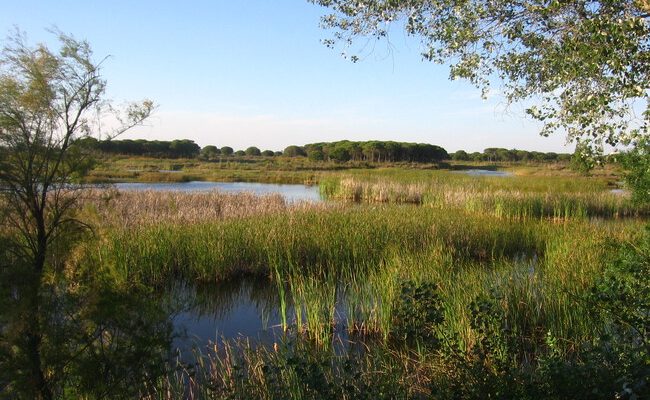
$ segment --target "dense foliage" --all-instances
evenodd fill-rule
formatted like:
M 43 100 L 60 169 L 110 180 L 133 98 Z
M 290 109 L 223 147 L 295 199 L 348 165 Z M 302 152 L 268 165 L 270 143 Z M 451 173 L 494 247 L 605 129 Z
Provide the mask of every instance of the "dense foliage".
M 568 161 L 572 158 L 570 154 L 560 154 L 553 152 L 542 152 L 500 148 L 486 148 L 482 153 L 478 152 L 468 153 L 463 150 L 459 150 L 451 155 L 451 159 L 459 161 L 492 161 L 513 162 L 517 161 L 530 162 L 539 162 Z
M 191 140 L 184 139 L 182 140 L 164 141 L 132 140 L 128 139 L 118 140 L 101 140 L 91 137 L 86 137 L 76 142 L 79 146 L 109 154 L 115 154 L 145 156 L 157 157 L 176 158 L 184 157 L 189 158 L 197 157 L 201 153 L 202 148 Z M 216 147 L 206 150 L 206 155 L 219 154 Z
M 304 148 L 308 157 L 313 160 L 331 160 L 343 162 L 348 161 L 391 162 L 403 161 L 414 162 L 438 162 L 449 158 L 447 151 L 441 147 L 436 145 L 419 143 L 410 143 L 387 141 L 373 141 L 359 142 L 343 140 L 335 142 L 306 144 Z
M 261 151 L 256 147 L 250 147 L 236 154 L 231 147 L 226 146 L 219 148 L 213 145 L 207 145 L 201 148 L 191 140 L 157 141 L 139 140 L 98 140 L 94 138 L 85 138 L 77 142 L 80 146 L 107 154 L 144 156 L 159 158 L 198 158 L 208 161 L 215 161 L 233 155 L 255 157 L 263 156 L 268 157 L 282 156 L 289 157 L 307 157 L 313 161 L 344 162 L 350 161 L 361 162 L 412 162 L 433 163 L 451 159 L 458 161 L 512 162 L 516 161 L 531 162 L 546 162 L 567 161 L 571 159 L 571 155 L 554 153 L 500 148 L 487 148 L 482 152 L 469 153 L 463 150 L 448 154 L 446 150 L 437 145 L 386 141 L 373 141 L 361 142 L 344 140 L 335 142 L 323 142 L 303 145 L 290 145 L 280 152 L 268 150 Z
M 633 189 L 632 194 L 634 200 L 639 203 L 650 203 L 650 137 L 639 141 L 632 149 L 624 153 L 619 157 L 626 171 L 625 180 L 628 186 Z
M 569 1 L 547 0 L 470 0 L 466 1 L 448 0 L 435 1 L 417 0 L 404 1 L 370 0 L 311 0 L 334 11 L 322 19 L 323 27 L 334 30 L 334 37 L 324 42 L 331 47 L 341 42 L 348 49 L 356 38 L 386 39 L 395 27 L 421 40 L 423 58 L 439 63 L 450 63 L 450 77 L 467 79 L 487 92 L 497 76 L 502 82 L 500 88 L 508 102 L 527 101 L 527 113 L 543 124 L 541 134 L 546 135 L 556 131 L 566 132 L 569 140 L 582 142 L 593 153 L 602 153 L 604 146 L 628 143 L 636 137 L 647 135 L 650 121 L 649 97 L 650 81 L 650 5 L 645 0 L 585 0 Z M 359 55 L 352 54 L 352 61 L 359 61 Z

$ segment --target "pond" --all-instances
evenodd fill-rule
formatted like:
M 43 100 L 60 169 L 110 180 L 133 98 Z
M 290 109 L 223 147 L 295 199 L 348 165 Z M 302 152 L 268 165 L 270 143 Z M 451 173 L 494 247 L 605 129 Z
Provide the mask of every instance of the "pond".
M 163 304 L 174 304 L 171 321 L 175 335 L 171 349 L 179 349 L 182 356 L 190 353 L 193 348 L 205 348 L 213 343 L 221 344 L 223 340 L 246 339 L 255 345 L 270 346 L 282 340 L 283 334 L 281 307 L 282 303 L 278 286 L 267 277 L 241 276 L 235 279 L 202 285 L 176 283 L 160 291 L 158 301 Z M 347 329 L 348 318 L 360 311 L 359 306 L 366 307 L 367 296 L 360 296 L 351 289 L 347 282 L 337 282 L 333 291 L 335 300 L 329 304 L 333 307 L 331 316 L 333 324 L 332 337 L 336 351 L 343 351 L 354 343 L 358 344 L 371 338 L 351 337 Z M 535 279 L 538 273 L 539 257 L 535 252 L 522 252 L 513 255 L 511 259 L 513 263 L 510 279 Z M 295 333 L 296 323 L 295 305 L 291 300 L 291 294 L 288 286 L 285 290 L 285 312 L 290 331 Z
M 469 170 L 453 171 L 456 173 L 460 173 L 472 176 L 477 176 L 498 177 L 509 177 L 514 175 L 510 172 L 504 171 L 491 170 L 479 169 L 467 169 Z
M 625 196 L 629 195 L 629 191 L 625 189 L 617 188 L 613 189 L 610 189 L 610 193 L 620 196 Z
M 269 347 L 290 337 L 295 337 L 296 325 L 295 309 L 290 298 L 286 298 L 286 313 L 289 330 L 285 333 L 282 325 L 281 304 L 280 295 L 277 286 L 267 278 L 242 277 L 237 279 L 201 286 L 189 284 L 177 284 L 160 292 L 159 303 L 164 304 L 173 304 L 170 321 L 173 328 L 173 339 L 170 350 L 179 352 L 181 361 L 193 362 L 192 350 L 197 349 L 202 351 L 215 345 L 222 349 L 224 341 L 229 342 L 238 339 L 247 340 L 253 347 L 261 345 Z M 362 342 L 357 338 L 353 341 L 346 327 L 346 309 L 342 287 L 337 287 L 337 299 L 334 306 L 333 324 L 331 334 L 333 350 L 338 353 L 350 351 L 358 351 Z
M 194 346 L 203 347 L 222 338 L 226 339 L 247 338 L 255 342 L 271 344 L 282 331 L 279 307 L 280 302 L 277 288 L 266 279 L 257 279 L 250 278 L 224 282 L 203 287 L 186 284 L 177 284 L 160 294 L 176 304 L 177 308 L 172 319 L 175 336 L 172 347 L 180 350 L 181 354 L 187 354 Z
M 216 182 L 192 181 L 190 182 L 168 183 L 115 183 L 114 187 L 120 190 L 131 191 L 142 191 L 146 190 L 163 191 L 174 191 L 191 192 L 217 190 L 228 193 L 237 193 L 246 192 L 253 193 L 257 195 L 280 194 L 288 201 L 292 202 L 299 201 L 308 201 L 317 202 L 322 200 L 318 186 L 311 186 L 295 184 L 277 184 L 261 183 L 239 182 Z

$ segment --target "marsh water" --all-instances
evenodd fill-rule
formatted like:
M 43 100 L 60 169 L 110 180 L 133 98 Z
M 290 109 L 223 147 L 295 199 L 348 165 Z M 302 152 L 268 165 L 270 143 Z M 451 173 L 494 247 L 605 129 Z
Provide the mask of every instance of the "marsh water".
M 263 183 L 241 182 L 218 182 L 192 181 L 190 182 L 168 183 L 115 183 L 114 187 L 120 190 L 133 191 L 153 190 L 154 191 L 170 191 L 195 192 L 216 190 L 228 193 L 239 193 L 246 192 L 258 195 L 280 194 L 287 200 L 291 202 L 300 201 L 309 201 L 316 202 L 322 200 L 318 186 L 313 186 L 294 184 L 277 184 Z
M 498 177 L 506 177 L 513 176 L 512 172 L 494 170 L 480 169 L 469 169 L 465 170 L 454 171 L 457 173 L 460 173 L 472 176 Z
M 181 353 L 188 353 L 194 347 L 204 347 L 214 343 L 218 343 L 223 339 L 245 338 L 257 343 L 270 344 L 282 333 L 280 309 L 280 300 L 277 288 L 269 280 L 261 278 L 244 278 L 206 286 L 198 286 L 185 283 L 177 284 L 161 291 L 159 295 L 176 305 L 171 320 L 174 332 L 173 348 L 179 349 Z
M 199 286 L 188 284 L 176 284 L 160 292 L 160 303 L 173 304 L 170 312 L 173 337 L 170 350 L 178 351 L 182 360 L 191 360 L 193 349 L 203 350 L 215 346 L 222 347 L 224 342 L 242 339 L 254 346 L 270 346 L 286 338 L 285 334 L 294 335 L 296 326 L 294 304 L 285 297 L 286 313 L 289 331 L 285 333 L 282 325 L 281 300 L 277 285 L 266 278 L 247 277 L 204 286 Z M 331 334 L 332 342 L 335 351 L 347 351 L 355 347 L 357 341 L 352 341 L 345 325 L 346 313 L 343 288 L 337 287 L 337 299 L 334 304 L 333 323 Z

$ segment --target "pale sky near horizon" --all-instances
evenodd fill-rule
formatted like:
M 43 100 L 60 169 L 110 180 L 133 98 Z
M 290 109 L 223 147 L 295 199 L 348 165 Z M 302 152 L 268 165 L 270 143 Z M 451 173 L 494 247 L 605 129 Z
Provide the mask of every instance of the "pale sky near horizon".
M 53 26 L 80 39 L 88 40 L 98 58 L 112 55 L 103 65 L 103 76 L 108 80 L 108 96 L 116 102 L 149 98 L 160 106 L 146 126 L 137 128 L 122 137 L 167 140 L 186 138 L 203 145 L 230 146 L 239 150 L 253 145 L 263 149 L 280 150 L 288 145 L 337 140 L 389 140 L 438 144 L 449 150 L 481 151 L 487 147 L 501 147 L 543 151 L 572 152 L 574 145 L 566 146 L 562 132 L 547 138 L 538 136 L 539 124 L 526 118 L 521 105 L 506 106 L 498 95 L 482 101 L 479 91 L 466 82 L 448 80 L 448 67 L 422 61 L 417 41 L 397 31 L 391 37 L 391 51 L 381 42 L 359 63 L 352 63 L 320 43 L 331 34 L 319 28 L 319 18 L 328 11 L 305 0 L 189 1 L 184 5 L 170 1 L 60 1 L 0 0 L 0 34 L 3 38 L 16 27 L 27 34 L 30 43 L 42 42 L 53 44 L 53 36 L 45 30 Z

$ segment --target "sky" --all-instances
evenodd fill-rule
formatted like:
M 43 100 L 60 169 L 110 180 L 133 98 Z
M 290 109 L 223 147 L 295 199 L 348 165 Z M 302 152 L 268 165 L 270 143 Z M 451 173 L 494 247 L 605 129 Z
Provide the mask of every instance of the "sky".
M 241 150 L 254 145 L 262 149 L 281 150 L 288 145 L 339 140 L 389 140 L 438 144 L 448 150 L 482 151 L 485 147 L 501 147 L 543 151 L 572 152 L 574 146 L 565 146 L 565 136 L 559 133 L 547 138 L 539 136 L 540 125 L 526 117 L 522 105 L 507 106 L 496 90 L 487 101 L 480 98 L 480 92 L 467 82 L 449 80 L 449 67 L 422 61 L 418 40 L 396 31 L 390 37 L 391 44 L 359 41 L 356 45 L 365 49 L 363 59 L 355 64 L 341 56 L 340 51 L 327 48 L 320 41 L 331 37 L 331 33 L 318 27 L 320 18 L 328 10 L 304 0 L 176 1 L 121 0 L 103 1 L 90 0 L 22 1 L 0 0 L 0 37 L 4 38 L 17 28 L 26 33 L 30 43 L 45 43 L 54 48 L 57 42 L 47 28 L 54 27 L 90 43 L 98 60 L 110 56 L 103 64 L 102 75 L 108 82 L 107 97 L 118 104 L 146 98 L 151 99 L 159 106 L 145 126 L 135 128 L 120 137 L 156 140 L 191 139 L 202 145 L 230 146 Z

